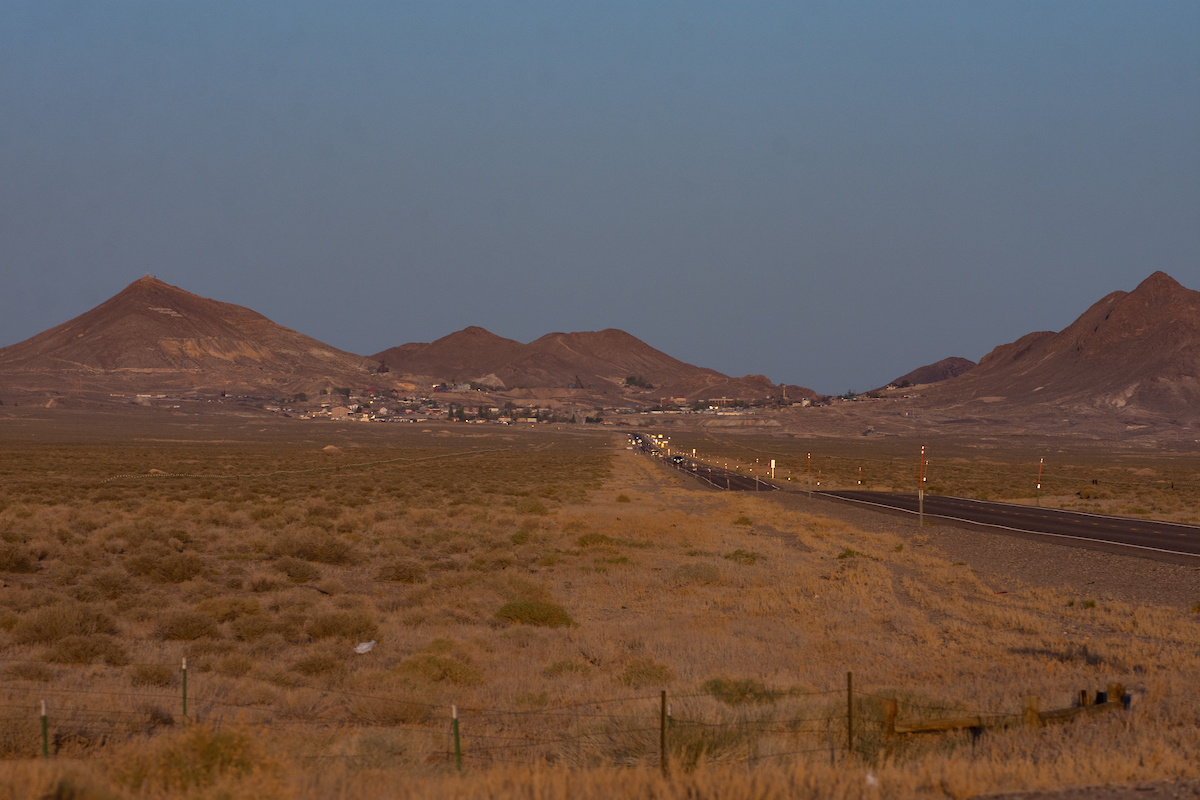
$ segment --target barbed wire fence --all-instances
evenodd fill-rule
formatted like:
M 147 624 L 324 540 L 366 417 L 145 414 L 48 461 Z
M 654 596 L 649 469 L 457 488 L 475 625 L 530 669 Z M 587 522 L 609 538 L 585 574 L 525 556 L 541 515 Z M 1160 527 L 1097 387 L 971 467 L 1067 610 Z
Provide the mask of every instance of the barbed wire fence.
M 801 759 L 841 759 L 872 756 L 897 746 L 899 734 L 969 731 L 976 740 L 984 729 L 1022 725 L 1037 726 L 1067 721 L 1096 712 L 1128 710 L 1130 698 L 1119 683 L 1094 693 L 1073 690 L 1071 707 L 1040 713 L 1036 698 L 1023 697 L 1021 712 L 972 708 L 963 703 L 937 701 L 909 691 L 855 692 L 848 672 L 846 689 L 772 691 L 748 682 L 687 692 L 637 693 L 521 708 L 450 706 L 419 702 L 386 695 L 316 687 L 297 687 L 317 694 L 321 707 L 305 713 L 242 699 L 220 699 L 193 682 L 189 699 L 185 664 L 177 686 L 126 690 L 44 687 L 0 689 L 0 757 L 106 757 L 109 746 L 200 723 L 217 730 L 231 726 L 256 732 L 299 733 L 322 744 L 318 752 L 295 752 L 290 757 L 303 761 L 338 759 L 354 762 L 402 761 L 462 769 L 504 764 L 559 764 L 575 767 L 658 765 L 666 771 L 673 763 L 687 769 L 700 765 L 757 765 Z M 387 746 L 361 747 L 364 737 L 391 737 Z M 0 659 L 2 665 L 45 663 Z

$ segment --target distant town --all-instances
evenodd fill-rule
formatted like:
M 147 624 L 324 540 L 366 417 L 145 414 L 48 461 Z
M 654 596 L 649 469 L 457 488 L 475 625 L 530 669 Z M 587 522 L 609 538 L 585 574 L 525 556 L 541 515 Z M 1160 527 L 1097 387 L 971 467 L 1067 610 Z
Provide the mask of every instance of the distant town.
M 385 423 L 446 422 L 501 425 L 550 423 L 621 426 L 639 426 L 639 419 L 675 415 L 704 415 L 722 417 L 735 417 L 784 408 L 814 408 L 839 403 L 884 399 L 877 393 L 791 400 L 781 397 L 748 400 L 724 397 L 696 400 L 679 397 L 661 397 L 640 405 L 582 406 L 523 404 L 494 397 L 483 388 L 469 385 L 437 384 L 426 394 L 404 394 L 398 390 L 376 387 L 323 389 L 315 397 L 305 393 L 263 396 L 223 394 L 209 398 L 198 393 L 166 394 L 109 395 L 114 399 L 125 399 L 134 404 L 180 409 L 183 403 L 217 403 L 243 406 L 298 419 Z

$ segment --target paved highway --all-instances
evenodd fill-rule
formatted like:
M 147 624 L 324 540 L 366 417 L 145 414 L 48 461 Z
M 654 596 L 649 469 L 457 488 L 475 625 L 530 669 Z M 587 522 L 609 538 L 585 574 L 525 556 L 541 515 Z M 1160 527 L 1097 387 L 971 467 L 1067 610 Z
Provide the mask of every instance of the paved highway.
M 1135 550 L 1147 555 L 1159 554 L 1200 557 L 1200 527 L 1166 522 L 1099 515 L 953 497 L 925 495 L 924 512 L 927 517 L 964 521 L 1010 530 L 1111 549 Z M 824 491 L 815 494 L 841 500 L 917 513 L 918 495 L 865 491 Z
M 670 454 L 650 436 L 641 434 L 631 434 L 633 446 L 649 456 L 661 459 L 665 465 L 691 474 L 717 488 L 735 491 L 778 491 L 778 487 L 765 480 L 759 480 L 753 475 L 707 465 L 678 454 Z
M 1118 517 L 945 496 L 925 495 L 924 512 L 928 518 L 966 522 L 1029 535 L 1059 540 L 1063 543 L 1194 563 L 1193 559 L 1200 559 L 1200 526 Z M 734 491 L 778 491 L 779 487 L 765 480 L 756 480 L 755 476 L 709 466 L 678 454 L 672 454 L 652 436 L 634 433 L 631 438 L 634 447 L 674 468 L 690 473 L 718 488 Z M 918 497 L 914 494 L 843 490 L 814 491 L 815 496 L 916 514 L 918 510 Z

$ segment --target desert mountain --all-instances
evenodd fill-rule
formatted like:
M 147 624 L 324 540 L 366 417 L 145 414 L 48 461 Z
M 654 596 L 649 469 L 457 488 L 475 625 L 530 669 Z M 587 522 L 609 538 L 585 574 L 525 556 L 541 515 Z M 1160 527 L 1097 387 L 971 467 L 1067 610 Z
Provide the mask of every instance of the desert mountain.
M 976 363 L 967 359 L 959 357 L 950 357 L 928 365 L 920 367 L 890 382 L 891 386 L 902 387 L 936 383 L 950 379 L 966 373 L 975 367 Z
M 391 348 L 375 355 L 373 359 L 386 365 L 391 372 L 433 376 L 438 380 L 475 380 L 488 374 L 497 365 L 521 356 L 526 346 L 518 342 L 498 336 L 481 327 L 471 326 L 430 343 L 410 343 Z
M 654 401 L 661 397 L 684 397 L 690 400 L 727 396 L 748 399 L 778 395 L 781 389 L 762 376 L 732 378 L 714 370 L 693 366 L 667 355 L 623 331 L 611 329 L 595 332 L 549 333 L 528 344 L 503 338 L 477 327 L 470 327 L 429 343 L 413 343 L 391 348 L 371 357 L 397 373 L 422 376 L 436 382 L 476 382 L 510 389 L 536 387 L 576 388 L 609 395 L 646 392 Z M 653 390 L 626 386 L 626 378 L 640 377 L 654 386 Z M 788 387 L 789 397 L 816 396 L 804 387 Z
M 1035 332 L 993 350 L 969 373 L 931 388 L 930 398 L 955 403 L 982 401 L 997 409 L 1014 405 L 1035 410 L 1037 406 L 1052 406 L 1059 411 L 1145 413 L 1166 417 L 1195 417 L 1200 404 L 1200 292 L 1187 289 L 1163 272 L 1154 272 L 1131 292 L 1116 291 L 1101 299 L 1062 332 Z
M 246 308 L 201 297 L 147 276 L 90 311 L 22 342 L 0 349 L 0 380 L 29 391 L 95 390 L 144 393 L 188 391 L 279 392 L 310 391 L 318 386 L 367 384 L 374 381 L 369 372 L 376 363 L 337 349 L 279 325 Z

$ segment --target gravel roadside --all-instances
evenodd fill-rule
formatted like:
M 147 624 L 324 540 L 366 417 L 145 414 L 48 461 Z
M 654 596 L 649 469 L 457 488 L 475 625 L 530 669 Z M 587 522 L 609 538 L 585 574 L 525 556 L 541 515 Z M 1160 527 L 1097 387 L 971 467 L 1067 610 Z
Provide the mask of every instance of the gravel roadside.
M 1067 589 L 1085 599 L 1109 598 L 1124 602 L 1166 606 L 1189 610 L 1200 602 L 1200 559 L 1192 559 L 1187 564 L 1060 543 L 1021 533 L 942 520 L 919 529 L 914 515 L 898 512 L 890 512 L 800 493 L 774 492 L 769 497 L 789 509 L 828 516 L 867 530 L 895 534 L 917 545 L 932 546 L 953 561 L 967 563 L 981 580 L 998 592 L 1023 586 Z
M 1008 794 L 979 795 L 974 800 L 1135 800 L 1192 800 L 1200 797 L 1200 780 L 1186 780 L 1175 782 L 1144 782 L 1131 785 L 1106 785 L 1081 787 L 1048 792 L 1023 792 Z

